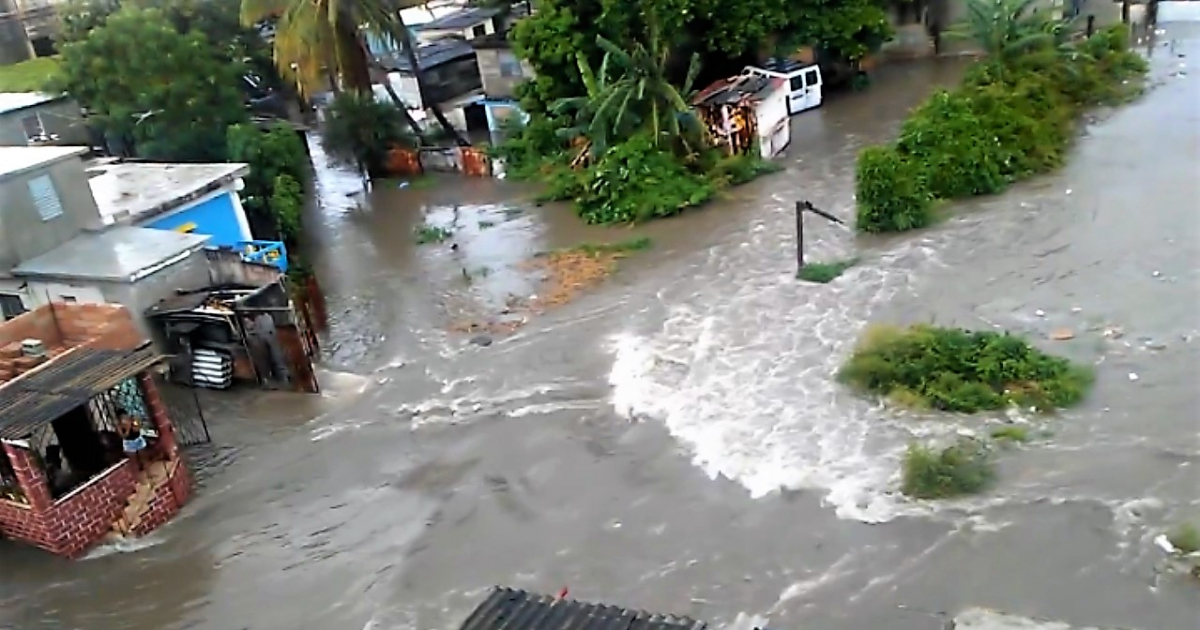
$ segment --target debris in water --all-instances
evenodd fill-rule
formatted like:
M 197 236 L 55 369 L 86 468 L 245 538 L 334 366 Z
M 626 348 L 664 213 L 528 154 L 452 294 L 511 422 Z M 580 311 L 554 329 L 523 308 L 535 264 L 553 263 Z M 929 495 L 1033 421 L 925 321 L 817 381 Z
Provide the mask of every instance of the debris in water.
M 1073 191 L 1071 190 L 1073 189 L 1067 189 L 1066 191 L 1066 195 L 1071 195 Z
M 1139 377 L 1137 373 L 1132 372 L 1128 374 L 1128 379 L 1131 381 L 1135 381 L 1139 380 Z
M 1150 350 L 1163 350 L 1166 348 L 1166 344 L 1161 341 L 1153 339 L 1146 339 L 1143 343 L 1146 348 Z
M 398 189 L 402 189 L 406 188 L 411 184 L 407 181 L 401 181 L 397 186 Z
M 1124 331 L 1120 327 L 1114 326 L 1109 326 L 1104 329 L 1103 334 L 1105 338 L 1115 339 L 1119 339 L 1124 335 Z
M 1074 338 L 1075 334 L 1072 330 L 1063 328 L 1065 329 L 1058 329 L 1052 332 L 1050 336 L 1051 340 L 1069 340 Z
M 1039 317 L 1045 317 L 1046 314 L 1044 310 L 1040 309 L 1039 309 L 1035 311 L 1035 315 Z
M 1161 271 L 1156 270 L 1152 272 L 1152 276 L 1154 277 L 1158 277 L 1162 276 Z
M 1165 553 L 1173 555 L 1177 554 L 1181 551 L 1173 545 L 1166 534 L 1160 534 L 1154 539 L 1153 543 L 1165 552 Z
M 470 339 L 470 343 L 483 347 L 489 346 L 493 343 L 493 339 L 488 335 L 481 335 L 483 334 L 474 336 Z
M 1082 308 L 1078 306 L 1074 306 L 1070 309 L 1072 313 L 1080 313 L 1082 310 Z

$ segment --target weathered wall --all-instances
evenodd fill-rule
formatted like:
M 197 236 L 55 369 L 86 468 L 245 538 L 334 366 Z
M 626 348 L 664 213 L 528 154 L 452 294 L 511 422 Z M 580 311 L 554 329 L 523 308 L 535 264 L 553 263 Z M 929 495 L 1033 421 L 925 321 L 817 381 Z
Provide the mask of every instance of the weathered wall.
M 175 295 L 179 289 L 192 290 L 207 286 L 209 282 L 208 265 L 202 249 L 190 253 L 188 257 L 134 283 L 109 283 L 97 284 L 107 302 L 123 305 L 135 314 L 135 320 L 140 330 L 148 337 L 152 329 L 146 323 L 142 315 L 147 308 L 165 298 Z
M 84 230 L 102 229 L 103 224 L 88 182 L 81 158 L 72 158 L 52 165 L 47 169 L 39 169 L 0 180 L 0 207 L 4 208 L 4 223 L 0 238 L 4 240 L 6 246 L 0 246 L 0 260 L 8 259 L 19 262 L 33 258 L 67 242 Z M 49 173 L 63 209 L 62 215 L 44 221 L 38 213 L 28 186 L 31 179 Z
M 21 341 L 28 339 L 40 339 L 52 356 L 70 347 L 85 345 L 96 349 L 128 350 L 138 347 L 146 339 L 128 310 L 114 305 L 57 303 L 38 308 L 0 325 L 0 385 L 44 363 L 48 360 L 22 356 Z
M 207 260 L 210 282 L 214 285 L 241 284 L 251 286 L 262 286 L 278 281 L 283 274 L 276 266 L 242 261 L 240 253 L 233 251 L 213 248 L 204 250 L 204 254 Z
M 532 67 L 526 62 L 519 60 L 510 49 L 487 49 L 481 48 L 476 50 L 477 60 L 485 94 L 492 98 L 514 98 L 516 86 L 527 79 L 535 76 Z

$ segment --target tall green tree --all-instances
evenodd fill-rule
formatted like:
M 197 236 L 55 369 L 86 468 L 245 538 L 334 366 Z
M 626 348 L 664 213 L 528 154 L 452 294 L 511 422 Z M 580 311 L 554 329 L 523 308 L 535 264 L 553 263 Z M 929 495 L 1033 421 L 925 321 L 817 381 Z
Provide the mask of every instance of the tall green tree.
M 197 32 L 180 34 L 161 11 L 126 7 L 111 15 L 83 40 L 63 44 L 61 69 L 55 87 L 73 95 L 89 112 L 91 122 L 107 134 L 132 140 L 140 157 L 176 161 L 219 161 L 225 159 L 225 128 L 247 118 L 238 84 L 243 67 L 219 53 L 204 35 Z
M 1048 12 L 1037 12 L 1038 0 L 966 0 L 967 14 L 963 21 L 953 26 L 947 35 L 954 38 L 966 40 L 974 44 L 986 55 L 995 61 L 1006 62 L 1032 50 L 1054 44 L 1061 38 L 1055 35 L 1064 29 L 1057 28 L 1060 21 L 1055 19 Z

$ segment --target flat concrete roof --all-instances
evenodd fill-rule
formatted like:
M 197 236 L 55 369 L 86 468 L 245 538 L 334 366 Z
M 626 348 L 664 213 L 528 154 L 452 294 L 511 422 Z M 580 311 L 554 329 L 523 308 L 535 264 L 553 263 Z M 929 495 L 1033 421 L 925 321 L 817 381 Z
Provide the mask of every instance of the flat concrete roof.
M 63 99 L 66 95 L 60 95 L 38 92 L 0 92 L 0 115 L 14 112 Z
M 28 147 L 0 146 L 0 179 L 17 175 L 64 160 L 82 155 L 90 151 L 89 147 L 75 146 L 50 146 Z
M 102 164 L 87 169 L 91 190 L 103 220 L 106 224 L 128 223 L 168 212 L 184 204 L 217 190 L 249 172 L 249 165 L 242 163 L 195 164 L 176 164 L 123 162 L 114 164 Z
M 88 281 L 122 282 L 131 283 L 181 259 L 191 251 L 202 247 L 211 237 L 207 235 L 190 234 L 164 230 L 126 226 L 119 226 L 96 233 L 85 233 L 50 251 L 22 263 L 11 271 L 15 277 L 47 277 Z

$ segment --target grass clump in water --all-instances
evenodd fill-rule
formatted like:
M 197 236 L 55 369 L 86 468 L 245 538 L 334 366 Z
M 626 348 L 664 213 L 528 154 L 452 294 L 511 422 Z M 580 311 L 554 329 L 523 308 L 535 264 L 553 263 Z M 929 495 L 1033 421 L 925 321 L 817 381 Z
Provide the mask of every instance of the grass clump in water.
M 1185 523 L 1173 529 L 1167 536 L 1168 541 L 1181 553 L 1185 555 L 1200 552 L 1200 528 L 1191 523 Z
M 797 278 L 804 281 L 818 283 L 828 283 L 837 278 L 860 261 L 858 257 L 825 263 L 807 263 L 798 270 Z
M 999 443 L 1024 443 L 1029 441 L 1031 437 L 1027 428 L 1019 425 L 1006 425 L 993 428 L 989 434 L 992 439 Z
M 916 325 L 908 328 L 877 326 L 869 329 L 838 374 L 840 380 L 858 389 L 905 402 L 909 406 L 964 413 L 1001 409 L 1013 404 L 1046 412 L 1074 405 L 1082 401 L 1094 380 L 1090 369 L 1044 353 L 1017 337 L 1004 333 Z
M 417 244 L 441 243 L 447 240 L 453 236 L 453 231 L 444 228 L 427 224 L 421 224 L 415 231 L 415 236 Z
M 911 444 L 903 460 L 901 491 L 908 496 L 919 499 L 942 499 L 978 493 L 986 489 L 996 477 L 990 453 L 985 445 L 977 440 L 964 438 L 949 446 L 942 448 L 927 445 Z
M 623 254 L 647 250 L 653 246 L 653 241 L 647 237 L 638 237 L 613 243 L 584 243 L 568 249 L 567 251 L 594 256 L 602 255 Z

